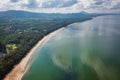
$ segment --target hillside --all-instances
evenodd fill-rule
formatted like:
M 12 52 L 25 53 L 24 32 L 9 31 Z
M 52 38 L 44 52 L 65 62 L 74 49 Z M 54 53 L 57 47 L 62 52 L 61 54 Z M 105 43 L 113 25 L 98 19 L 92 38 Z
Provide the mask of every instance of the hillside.
M 85 12 L 75 13 L 62 14 L 56 13 L 37 13 L 22 11 L 18 11 L 10 10 L 8 11 L 0 12 L 0 18 L 12 19 L 11 18 L 13 19 L 14 17 L 15 19 L 18 18 L 89 18 L 87 17 L 91 18 L 90 17 L 98 15 L 99 14 L 93 14 L 95 15 L 88 13 Z

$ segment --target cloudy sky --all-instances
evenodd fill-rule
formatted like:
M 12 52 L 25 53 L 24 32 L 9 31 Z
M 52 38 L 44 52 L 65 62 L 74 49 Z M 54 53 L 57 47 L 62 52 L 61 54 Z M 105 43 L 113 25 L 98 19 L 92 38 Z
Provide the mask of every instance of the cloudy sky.
M 96 12 L 98 13 L 102 12 L 113 13 L 120 13 L 120 0 L 0 0 L 0 11 L 13 10 L 22 10 L 34 12 L 38 12 L 53 13 L 74 13 L 82 11 L 92 12 Z

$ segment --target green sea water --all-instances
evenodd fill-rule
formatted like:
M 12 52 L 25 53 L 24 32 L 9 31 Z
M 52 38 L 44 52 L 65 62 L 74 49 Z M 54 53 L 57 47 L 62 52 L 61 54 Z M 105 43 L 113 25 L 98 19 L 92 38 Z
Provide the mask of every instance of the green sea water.
M 98 17 L 91 20 L 80 23 L 80 22 L 69 25 L 55 35 L 50 39 L 41 47 L 37 50 L 30 63 L 30 66 L 28 70 L 24 76 L 23 76 L 22 80 L 120 80 L 120 16 L 100 16 L 102 17 Z

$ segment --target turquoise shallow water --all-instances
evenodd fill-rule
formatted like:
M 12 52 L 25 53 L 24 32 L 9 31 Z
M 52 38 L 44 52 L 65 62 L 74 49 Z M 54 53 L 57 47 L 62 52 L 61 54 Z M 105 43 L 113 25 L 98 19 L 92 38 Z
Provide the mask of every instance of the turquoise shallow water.
M 68 26 L 63 30 L 58 33 L 55 35 L 41 47 L 40 48 L 40 49 L 36 51 L 36 55 L 32 58 L 31 65 L 29 69 L 23 77 L 22 80 L 120 80 L 120 16 L 101 16 L 85 22 L 79 23 L 75 23 Z

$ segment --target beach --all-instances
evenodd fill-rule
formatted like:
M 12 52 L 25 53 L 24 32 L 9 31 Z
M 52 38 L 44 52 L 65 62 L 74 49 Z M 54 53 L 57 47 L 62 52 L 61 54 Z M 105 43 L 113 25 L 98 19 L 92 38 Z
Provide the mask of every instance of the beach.
M 9 72 L 7 76 L 6 74 L 6 78 L 5 76 L 4 80 L 21 80 L 24 74 L 25 74 L 29 67 L 28 63 L 31 58 L 37 49 L 41 47 L 39 46 L 41 46 L 47 41 L 54 35 L 63 29 L 64 28 L 61 28 L 47 35 L 42 39 L 31 49 L 29 53 L 27 53 L 27 55 L 22 59 L 20 63 L 15 66 L 10 73 Z

